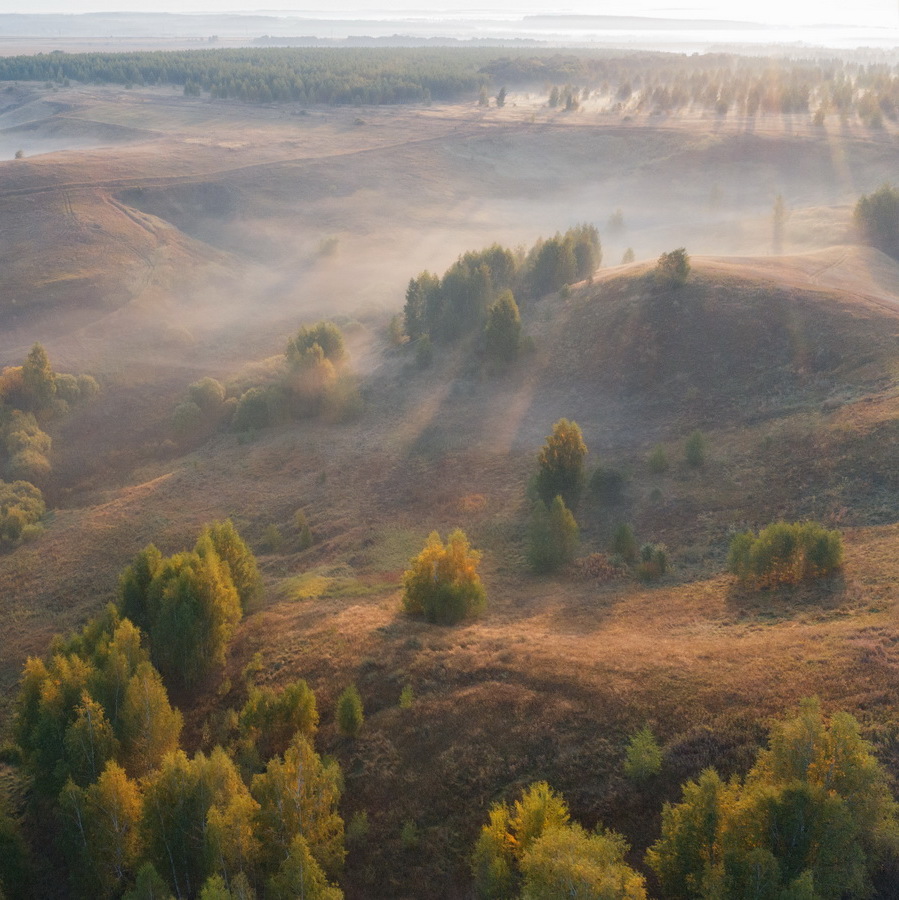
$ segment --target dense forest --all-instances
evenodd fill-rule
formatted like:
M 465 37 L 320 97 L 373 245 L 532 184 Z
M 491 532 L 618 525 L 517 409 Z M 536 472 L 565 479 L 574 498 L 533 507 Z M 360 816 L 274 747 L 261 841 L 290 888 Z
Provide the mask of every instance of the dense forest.
M 790 113 L 857 114 L 873 128 L 899 115 L 899 74 L 893 65 L 863 63 L 835 58 L 778 60 L 723 54 L 690 55 L 670 53 L 570 52 L 473 48 L 361 48 L 338 50 L 330 48 L 260 48 L 77 54 L 60 52 L 0 59 L 0 80 L 115 84 L 127 86 L 164 85 L 181 86 L 186 94 L 264 103 L 381 104 L 476 99 L 481 89 L 515 86 L 547 91 L 548 105 L 572 109 L 591 96 L 611 106 L 656 113 L 691 109 L 726 114 Z

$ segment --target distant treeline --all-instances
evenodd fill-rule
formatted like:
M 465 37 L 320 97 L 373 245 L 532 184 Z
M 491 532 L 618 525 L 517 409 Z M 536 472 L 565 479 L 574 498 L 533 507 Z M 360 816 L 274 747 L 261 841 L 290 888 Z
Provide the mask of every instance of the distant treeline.
M 18 80 L 63 83 L 70 81 L 127 85 L 182 85 L 187 95 L 208 92 L 212 97 L 231 98 L 254 102 L 288 101 L 330 104 L 383 104 L 455 99 L 466 94 L 474 96 L 489 77 L 478 70 L 497 55 L 495 51 L 394 48 L 366 48 L 339 50 L 328 48 L 262 48 L 258 49 L 211 49 L 207 50 L 69 54 L 58 52 L 0 59 L 0 80 Z
M 591 95 L 633 112 L 668 113 L 688 109 L 745 115 L 803 113 L 857 115 L 867 124 L 877 128 L 885 117 L 893 120 L 899 116 L 899 68 L 885 64 L 866 64 L 836 59 L 785 59 L 717 54 L 695 55 L 641 52 L 630 53 L 612 52 L 604 54 L 509 55 L 486 64 L 481 70 L 495 82 L 513 85 L 523 83 L 548 85 L 550 106 L 560 105 L 562 98 L 586 99 Z M 564 103 L 568 109 L 577 108 L 577 102 Z M 556 103 L 552 102 L 552 87 L 556 87 Z
M 118 53 L 48 54 L 0 58 L 0 80 L 64 84 L 68 82 L 181 86 L 185 93 L 255 102 L 296 102 L 330 104 L 380 104 L 475 99 L 482 87 L 519 86 L 555 91 L 569 111 L 589 97 L 600 98 L 606 108 L 662 113 L 688 109 L 748 115 L 775 113 L 856 114 L 872 127 L 899 116 L 899 68 L 885 64 L 869 64 L 839 59 L 789 59 L 718 54 L 694 55 L 652 52 L 598 51 L 560 52 L 556 50 L 428 47 L 280 48 L 271 47 Z

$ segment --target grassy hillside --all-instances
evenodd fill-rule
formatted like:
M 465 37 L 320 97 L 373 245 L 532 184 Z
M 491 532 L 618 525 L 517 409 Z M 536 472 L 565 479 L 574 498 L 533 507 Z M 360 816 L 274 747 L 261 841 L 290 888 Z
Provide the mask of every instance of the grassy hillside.
M 128 488 L 95 489 L 55 515 L 41 541 L 0 559 L 4 617 L 2 682 L 11 689 L 25 652 L 39 653 L 61 624 L 81 621 L 114 596 L 117 571 L 150 539 L 168 552 L 187 542 L 201 523 L 231 515 L 259 549 L 266 526 L 276 523 L 286 538 L 281 550 L 261 555 L 267 590 L 264 608 L 243 623 L 228 666 L 229 691 L 211 684 L 197 697 L 183 697 L 193 746 L 216 740 L 221 706 L 242 703 L 242 668 L 261 651 L 265 684 L 306 677 L 319 693 L 325 749 L 339 758 L 347 777 L 346 816 L 366 809 L 372 830 L 347 861 L 349 896 L 458 896 L 468 888 L 467 853 L 488 805 L 535 778 L 546 778 L 568 798 L 576 817 L 621 829 L 640 854 L 657 833 L 660 798 L 676 798 L 681 781 L 713 763 L 727 773 L 745 771 L 771 717 L 809 693 L 860 715 L 892 765 L 894 722 L 890 648 L 896 639 L 892 563 L 899 539 L 891 504 L 897 406 L 894 344 L 899 317 L 887 290 L 894 264 L 870 252 L 847 249 L 775 263 L 696 259 L 690 281 L 678 291 L 659 291 L 642 266 L 610 270 L 564 299 L 554 295 L 524 307 L 525 326 L 538 348 L 505 377 L 487 377 L 469 348 L 439 350 L 432 370 L 414 370 L 405 351 L 373 345 L 381 361 L 366 382 L 367 409 L 356 423 L 309 423 L 259 433 L 250 444 L 232 435 L 219 436 L 185 457 L 144 462 Z M 590 462 L 618 467 L 627 477 L 623 500 L 611 508 L 588 496 L 582 504 L 583 554 L 606 549 L 615 524 L 633 522 L 640 539 L 667 543 L 674 571 L 651 588 L 626 579 L 604 583 L 572 570 L 555 577 L 533 577 L 524 565 L 525 487 L 544 436 L 562 415 L 578 419 L 591 450 Z M 723 571 L 729 536 L 738 527 L 807 515 L 843 529 L 847 546 L 845 572 L 822 586 L 755 593 L 739 588 Z M 462 526 L 483 553 L 490 610 L 476 623 L 446 629 L 409 620 L 399 609 L 399 575 L 430 530 Z M 627 738 L 649 722 L 665 747 L 665 773 L 649 788 L 638 788 L 621 774 Z M 368 718 L 355 744 L 337 736 L 330 710 L 344 684 L 358 682 Z M 708 438 L 709 460 L 698 470 L 683 463 L 683 439 L 698 426 Z M 298 551 L 290 522 L 297 508 L 306 510 L 317 540 L 310 550 Z M 656 443 L 665 445 L 672 465 L 664 475 L 650 472 L 645 458 Z M 415 821 L 421 844 L 405 847 L 400 833 L 405 822 Z M 399 692 L 410 683 L 417 698 L 410 709 L 399 709 Z M 833 286 L 851 277 L 854 291 Z
M 192 100 L 158 89 L 129 92 L 84 88 L 49 96 L 31 88 L 0 111 L 0 137 L 91 141 L 0 163 L 0 198 L 7 225 L 0 243 L 0 360 L 11 365 L 41 339 L 58 369 L 96 374 L 104 387 L 99 400 L 45 426 L 54 441 L 49 517 L 42 538 L 0 556 L 0 730 L 6 725 L 25 656 L 45 652 L 52 634 L 79 626 L 116 596 L 118 572 L 151 540 L 167 555 L 193 543 L 201 525 L 230 516 L 260 556 L 265 602 L 241 624 L 223 678 L 175 700 L 185 711 L 187 748 L 208 748 L 227 735 L 224 711 L 245 701 L 244 667 L 260 652 L 264 685 L 308 678 L 323 710 L 319 749 L 338 758 L 346 775 L 345 819 L 366 810 L 371 831 L 349 849 L 345 882 L 348 897 L 460 897 L 470 889 L 467 853 L 490 804 L 543 777 L 565 795 L 576 819 L 618 828 L 632 842 L 634 864 L 657 835 L 661 802 L 708 764 L 727 774 L 746 771 L 771 719 L 809 693 L 857 715 L 892 773 L 899 771 L 895 684 L 897 515 L 899 265 L 881 254 L 847 244 L 854 193 L 895 168 L 888 133 L 822 132 L 804 123 L 762 122 L 754 133 L 738 123 L 624 122 L 586 113 L 565 117 L 523 93 L 501 111 L 461 107 L 297 112 Z M 494 240 L 531 243 L 575 220 L 599 224 L 607 263 L 589 283 L 521 305 L 523 323 L 535 346 L 504 374 L 489 374 L 474 340 L 436 348 L 433 366 L 417 368 L 414 349 L 389 343 L 386 329 L 410 277 Z M 178 446 L 169 419 L 188 384 L 205 375 L 244 385 L 271 366 L 298 327 L 325 315 L 341 322 L 365 404 L 353 422 L 314 420 Z M 587 493 L 578 509 L 583 557 L 606 552 L 617 525 L 631 523 L 639 540 L 667 545 L 672 570 L 656 584 L 598 577 L 588 564 L 538 578 L 526 566 L 527 488 L 544 438 L 562 416 L 579 422 L 590 450 L 588 465 L 618 471 L 624 487 L 615 503 Z M 812 518 L 843 531 L 847 561 L 841 575 L 815 586 L 750 592 L 723 572 L 731 535 L 778 519 Z M 480 551 L 490 607 L 482 619 L 448 629 L 416 622 L 400 612 L 401 572 L 431 531 L 459 527 Z M 622 774 L 626 742 L 647 723 L 664 746 L 664 771 L 646 788 Z M 354 680 L 365 702 L 366 724 L 355 743 L 337 735 L 332 704 Z M 687 243 L 694 270 L 680 289 L 659 288 L 651 272 L 659 250 Z M 772 201 L 783 189 L 789 205 L 782 256 L 770 256 Z M 704 466 L 685 463 L 685 439 L 699 428 L 708 447 Z M 307 515 L 316 540 L 302 550 L 294 514 Z M 619 205 L 626 223 L 623 233 L 603 224 Z M 660 445 L 670 465 L 656 472 L 647 460 Z M 615 266 L 628 245 L 646 262 Z M 284 540 L 274 551 L 266 533 L 274 524 Z M 400 692 L 409 684 L 416 699 L 400 709 Z

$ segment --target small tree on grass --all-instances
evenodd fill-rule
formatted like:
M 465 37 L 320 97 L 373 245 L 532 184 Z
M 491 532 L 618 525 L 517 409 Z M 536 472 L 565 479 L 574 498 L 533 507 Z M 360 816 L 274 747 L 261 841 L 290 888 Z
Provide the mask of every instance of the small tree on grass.
M 528 558 L 531 565 L 537 572 L 553 572 L 570 562 L 574 557 L 579 539 L 579 530 L 575 518 L 567 508 L 561 496 L 557 495 L 548 510 L 543 502 L 538 500 L 533 507 L 530 525 L 530 544 L 528 552 Z
M 306 515 L 302 509 L 298 509 L 295 514 L 294 519 L 294 523 L 298 536 L 299 545 L 301 550 L 309 549 L 313 542 L 313 536 Z
M 706 439 L 700 430 L 694 430 L 689 436 L 685 443 L 685 458 L 688 465 L 694 468 L 700 467 L 705 463 L 706 457 Z
M 764 586 L 773 586 L 779 584 L 793 584 L 831 575 L 841 567 L 843 558 L 842 540 L 839 531 L 826 529 L 816 522 L 794 523 L 778 522 L 768 526 L 757 534 L 751 531 L 739 533 L 731 540 L 728 568 L 741 582 Z
M 636 781 L 641 782 L 660 772 L 662 764 L 662 752 L 650 727 L 646 726 L 632 736 L 627 748 L 624 769 L 626 775 Z
M 587 453 L 587 448 L 580 428 L 576 422 L 561 418 L 553 427 L 553 432 L 547 439 L 539 455 L 539 468 L 536 481 L 537 493 L 546 504 L 550 504 L 556 495 L 561 495 L 567 506 L 573 510 L 577 507 L 584 481 L 584 459 Z
M 660 255 L 654 273 L 655 281 L 660 287 L 671 288 L 678 288 L 686 283 L 691 268 L 689 257 L 684 247 Z
M 669 467 L 669 462 L 667 454 L 662 444 L 657 444 L 652 450 L 647 458 L 647 463 L 650 470 L 653 474 L 661 474 L 667 471 Z
M 453 624 L 468 616 L 478 615 L 486 606 L 486 594 L 477 572 L 480 553 L 471 549 L 464 531 L 458 529 L 450 534 L 445 545 L 436 531 L 431 533 L 422 551 L 410 561 L 410 567 L 404 574 L 404 592 L 403 603 L 405 610 L 411 614 L 424 616 L 428 621 L 443 624 Z
M 638 546 L 635 534 L 631 525 L 625 523 L 618 526 L 613 537 L 611 549 L 613 553 L 617 555 L 629 565 L 632 565 L 637 560 Z
M 364 719 L 363 704 L 358 690 L 355 685 L 350 685 L 343 691 L 338 700 L 336 710 L 336 717 L 339 730 L 346 737 L 355 738 L 361 729 Z

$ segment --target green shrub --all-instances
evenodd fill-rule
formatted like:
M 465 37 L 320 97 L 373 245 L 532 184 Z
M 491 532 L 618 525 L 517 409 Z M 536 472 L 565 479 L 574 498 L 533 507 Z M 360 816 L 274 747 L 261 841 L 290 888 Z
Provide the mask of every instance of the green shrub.
M 268 427 L 270 423 L 270 413 L 268 399 L 268 392 L 265 388 L 255 387 L 248 390 L 239 398 L 232 421 L 232 428 L 236 431 L 256 430 Z
M 567 508 L 561 496 L 557 495 L 553 501 L 549 511 L 541 500 L 536 501 L 532 510 L 529 533 L 528 560 L 535 571 L 543 573 L 555 571 L 573 560 L 579 541 L 579 529 L 573 515 Z
M 0 545 L 13 545 L 18 542 L 30 539 L 31 530 L 40 528 L 37 524 L 46 511 L 46 508 L 41 491 L 31 483 L 24 481 L 17 481 L 9 483 L 0 480 Z
M 306 516 L 303 510 L 299 508 L 294 515 L 294 525 L 298 535 L 298 542 L 301 550 L 309 549 L 313 542 L 313 536 Z
M 36 450 L 30 449 L 25 449 L 13 455 L 8 462 L 6 468 L 6 475 L 12 481 L 26 481 L 40 485 L 46 485 L 52 470 L 51 464 L 45 455 Z
M 656 284 L 664 288 L 678 288 L 686 283 L 691 268 L 689 257 L 684 247 L 660 255 L 654 273 Z
M 268 552 L 273 553 L 277 553 L 283 545 L 283 536 L 279 528 L 276 524 L 272 523 L 265 528 L 262 538 L 262 546 Z
M 400 840 L 402 848 L 407 851 L 416 849 L 420 843 L 420 835 L 419 830 L 414 820 L 408 819 L 402 825 L 400 836 Z
M 218 411 L 225 399 L 226 393 L 222 384 L 212 377 L 205 377 L 191 384 L 188 388 L 188 400 L 196 404 L 205 414 L 214 413 Z
M 630 566 L 636 562 L 638 553 L 638 544 L 632 526 L 626 523 L 618 526 L 613 536 L 611 547 L 611 552 L 619 557 Z
M 340 330 L 334 323 L 323 321 L 309 327 L 303 327 L 298 332 L 288 343 L 286 353 L 288 365 L 292 367 L 303 366 L 314 347 L 319 347 L 325 359 L 336 365 L 342 362 L 346 354 L 343 336 Z
M 55 374 L 56 397 L 71 405 L 78 403 L 81 398 L 81 393 L 77 376 L 69 374 Z
M 667 551 L 664 545 L 658 545 L 647 543 L 642 546 L 640 552 L 640 561 L 637 567 L 636 574 L 642 581 L 653 581 L 663 576 L 668 568 L 668 560 Z
M 198 435 L 204 426 L 204 415 L 200 407 L 194 401 L 185 401 L 176 405 L 172 415 L 172 426 L 173 436 L 180 441 L 190 440 Z
M 361 810 L 353 813 L 347 825 L 345 838 L 347 845 L 351 847 L 364 845 L 368 837 L 369 831 L 369 822 L 367 811 Z
M 95 398 L 100 392 L 100 386 L 96 379 L 89 375 L 83 374 L 78 376 L 78 381 L 79 395 L 81 402 L 86 402 Z
M 361 729 L 364 721 L 364 716 L 362 700 L 358 690 L 355 685 L 349 685 L 338 698 L 336 709 L 336 720 L 340 733 L 346 737 L 355 738 Z
M 779 522 L 768 526 L 757 534 L 749 531 L 736 534 L 731 542 L 727 569 L 743 582 L 765 587 L 780 584 L 793 584 L 831 575 L 841 567 L 843 559 L 842 537 L 838 531 L 826 529 L 816 522 L 791 523 Z
M 669 460 L 665 449 L 662 444 L 657 444 L 652 450 L 647 458 L 647 464 L 650 470 L 654 474 L 662 474 L 669 469 Z
M 628 744 L 624 766 L 625 775 L 636 781 L 641 782 L 660 772 L 663 758 L 661 750 L 652 731 L 649 726 L 645 726 L 632 737 Z
M 407 684 L 402 689 L 399 700 L 399 705 L 401 709 L 407 709 L 411 708 L 414 702 L 414 692 L 411 685 Z
M 705 463 L 706 457 L 706 439 L 700 430 L 694 430 L 689 436 L 685 443 L 685 458 L 688 465 L 694 468 L 700 467 Z

